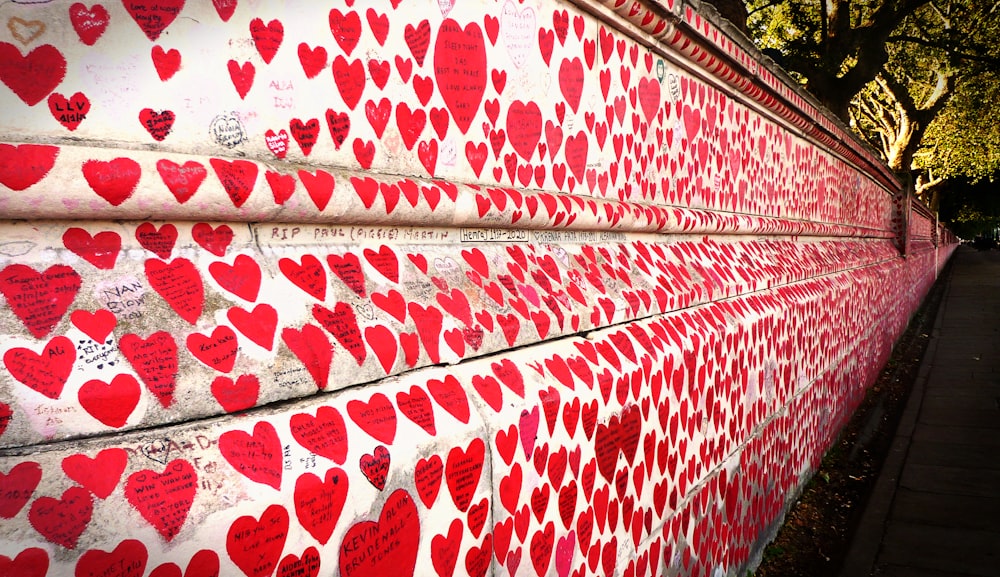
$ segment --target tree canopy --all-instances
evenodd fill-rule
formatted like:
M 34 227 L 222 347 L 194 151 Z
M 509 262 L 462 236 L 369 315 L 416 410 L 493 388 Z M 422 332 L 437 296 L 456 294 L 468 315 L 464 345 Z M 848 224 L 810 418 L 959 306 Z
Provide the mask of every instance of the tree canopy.
M 749 0 L 748 28 L 753 39 L 834 113 L 850 124 L 883 155 L 890 168 L 898 172 L 913 171 L 918 192 L 929 200 L 946 177 L 966 176 L 975 179 L 993 176 L 1000 165 L 1000 129 L 993 123 L 1000 109 L 1000 6 L 1000 1 L 964 0 Z

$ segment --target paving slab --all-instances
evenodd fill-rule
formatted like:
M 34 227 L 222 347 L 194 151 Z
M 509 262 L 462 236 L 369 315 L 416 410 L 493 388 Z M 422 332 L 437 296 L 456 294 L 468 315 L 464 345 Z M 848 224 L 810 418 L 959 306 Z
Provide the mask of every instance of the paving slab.
M 959 574 L 987 577 L 1000 576 L 1000 550 L 996 532 L 962 529 L 905 522 L 901 523 L 891 522 L 887 528 L 879 558 L 880 562 L 920 569 L 930 569 L 955 572 Z
M 1000 531 L 1000 496 L 993 498 L 935 493 L 899 488 L 892 509 L 893 518 L 900 522 L 991 531 Z
M 981 469 L 990 470 L 1000 470 L 1000 446 L 948 443 L 914 440 L 910 447 L 908 463 L 915 465 L 932 465 L 965 469 L 975 472 Z

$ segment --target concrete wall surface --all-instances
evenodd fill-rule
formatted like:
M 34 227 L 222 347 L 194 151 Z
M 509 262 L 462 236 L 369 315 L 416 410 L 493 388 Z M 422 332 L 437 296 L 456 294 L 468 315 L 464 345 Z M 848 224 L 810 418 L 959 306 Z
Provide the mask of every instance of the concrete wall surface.
M 706 6 L 680 0 L 359 0 L 316 3 L 269 0 L 15 0 L 0 5 L 0 446 L 0 575 L 81 577 L 583 575 L 742 575 L 755 564 L 790 503 L 883 366 L 894 343 L 954 248 L 954 239 L 847 130 L 796 89 Z

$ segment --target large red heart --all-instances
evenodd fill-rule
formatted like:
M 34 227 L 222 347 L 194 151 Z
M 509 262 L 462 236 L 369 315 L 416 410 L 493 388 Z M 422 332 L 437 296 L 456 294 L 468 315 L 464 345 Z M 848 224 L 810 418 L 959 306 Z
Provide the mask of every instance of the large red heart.
M 0 518 L 11 519 L 17 515 L 32 496 L 42 476 L 42 469 L 38 463 L 30 461 L 24 461 L 14 466 L 7 474 L 0 470 L 0 480 L 3 484 L 4 490 L 0 495 Z
M 342 255 L 333 254 L 327 255 L 327 262 L 331 269 L 344 283 L 349 288 L 359 296 L 363 298 L 367 296 L 364 273 L 362 272 L 360 261 L 355 254 L 348 252 Z
M 118 157 L 110 161 L 88 160 L 82 164 L 83 176 L 93 191 L 113 206 L 119 206 L 130 198 L 135 191 L 141 177 L 142 169 L 138 162 L 130 158 Z
M 107 341 L 108 336 L 118 323 L 118 319 L 108 309 L 98 309 L 92 312 L 81 309 L 73 312 L 69 317 L 74 326 L 79 329 L 96 343 L 111 344 Z
M 52 45 L 47 44 L 37 47 L 26 55 L 22 55 L 19 49 L 11 43 L 0 42 L 0 81 L 7 85 L 27 106 L 33 106 L 50 94 L 63 80 L 66 74 L 66 60 L 62 53 Z
M 487 61 L 484 38 L 478 23 L 471 22 L 463 28 L 454 19 L 448 18 L 441 23 L 435 44 L 434 57 L 434 71 L 439 91 L 456 124 L 464 135 L 467 132 L 480 107 L 487 82 Z
M 179 70 L 181 63 L 181 53 L 176 49 L 164 50 L 160 45 L 155 45 L 151 50 L 151 56 L 155 68 L 160 79 L 165 82 L 171 78 Z
M 96 497 L 100 499 L 106 499 L 116 488 L 127 464 L 128 458 L 127 452 L 121 448 L 114 447 L 101 450 L 93 459 L 81 453 L 65 457 L 62 461 L 62 469 L 68 477 L 87 489 Z
M 106 9 L 101 4 L 95 4 L 89 9 L 82 3 L 76 2 L 70 6 L 69 11 L 70 20 L 82 43 L 88 46 L 93 46 L 104 32 L 109 22 L 110 17 Z
M 352 110 L 355 108 L 364 90 L 366 80 L 365 69 L 360 58 L 349 63 L 342 55 L 338 55 L 334 60 L 332 65 L 334 80 L 346 105 Z M 355 140 L 356 147 L 359 140 Z
M 364 343 L 353 308 L 345 302 L 338 302 L 333 311 L 317 304 L 313 306 L 313 317 L 322 324 L 355 359 L 360 367 L 367 356 L 367 350 Z
M 263 303 L 256 306 L 251 313 L 239 307 L 232 307 L 227 312 L 227 317 L 239 331 L 245 335 L 252 341 L 263 348 L 269 350 L 273 350 L 273 341 L 278 319 L 276 310 L 269 304 Z
M 283 462 L 281 442 L 273 425 L 265 420 L 256 424 L 252 435 L 240 430 L 228 431 L 219 437 L 219 449 L 227 461 L 238 471 L 251 480 L 280 490 Z
M 300 557 L 293 554 L 289 554 L 283 557 L 277 569 L 276 577 L 317 577 L 321 564 L 321 558 L 318 550 L 313 546 L 309 546 Z
M 178 369 L 177 347 L 172 335 L 165 331 L 159 331 L 144 339 L 134 334 L 125 334 L 119 341 L 119 348 L 131 364 L 148 389 L 155 395 L 164 408 L 168 408 L 172 403 Z
M 347 403 L 348 414 L 352 420 L 373 438 L 391 446 L 396 433 L 397 419 L 395 409 L 388 397 L 381 393 L 376 393 L 366 402 L 359 400 L 353 400 Z
M 214 379 L 211 386 L 213 396 L 224 410 L 230 413 L 244 410 L 255 406 L 259 398 L 260 384 L 256 375 L 252 374 L 239 375 L 235 382 L 227 376 L 219 376 Z
M 282 330 L 282 339 L 288 347 L 305 366 L 319 389 L 325 389 L 328 383 L 333 354 L 333 348 L 322 329 L 312 324 L 305 324 L 300 331 L 289 326 Z
M 339 9 L 335 8 L 330 10 L 328 17 L 328 22 L 330 30 L 334 38 L 343 51 L 349 56 L 358 43 L 362 30 L 360 18 L 357 12 L 353 10 L 344 15 Z
M 198 269 L 190 260 L 183 258 L 177 258 L 171 261 L 166 262 L 156 259 L 148 259 L 145 263 L 145 270 L 147 278 L 154 289 L 175 311 L 182 318 L 194 326 L 202 313 L 204 302 L 204 288 Z
M 141 395 L 141 388 L 133 376 L 128 374 L 119 374 L 113 378 L 109 384 L 97 379 L 89 380 L 81 386 L 78 395 L 80 404 L 86 411 L 103 424 L 113 428 L 119 428 L 125 425 L 138 403 Z
M 314 453 L 332 460 L 340 464 L 345 463 L 348 447 L 348 440 L 345 422 L 339 411 L 335 408 L 328 406 L 321 406 L 317 409 L 315 418 L 307 413 L 297 413 L 290 418 L 290 431 L 294 439 L 305 448 Z
M 152 252 L 162 259 L 169 259 L 177 239 L 178 235 L 176 226 L 170 223 L 164 224 L 158 229 L 154 224 L 147 222 L 137 226 L 135 233 L 135 237 L 142 247 Z
M 445 469 L 445 478 L 454 502 L 458 509 L 462 511 L 467 511 L 479 482 L 484 461 L 485 451 L 485 445 L 481 438 L 476 437 L 472 440 L 466 450 L 456 446 L 450 450 Z
M 35 184 L 45 177 L 52 168 L 60 151 L 59 147 L 47 145 L 26 144 L 16 145 L 0 143 L 0 184 L 5 186 L 15 191 L 23 191 Z
M 454 375 L 449 374 L 442 380 L 432 379 L 428 380 L 427 385 L 428 390 L 432 396 L 445 410 L 462 423 L 469 423 L 470 413 L 468 398 L 462 385 Z
M 148 559 L 148 552 L 144 544 L 140 541 L 132 539 L 122 541 L 111 553 L 96 549 L 89 550 L 81 556 L 77 564 L 75 574 L 79 577 L 85 577 L 111 575 L 118 577 L 143 577 Z
M 451 577 L 454 572 L 460 550 L 464 526 L 460 519 L 454 519 L 450 525 L 447 535 L 437 535 L 432 538 L 431 553 L 432 563 L 439 576 Z
M 226 252 L 234 237 L 233 229 L 225 224 L 214 227 L 207 223 L 197 223 L 192 228 L 192 237 L 200 246 L 219 257 L 225 256 Z
M 284 35 L 284 29 L 282 23 L 278 20 L 272 20 L 266 24 L 259 18 L 254 18 L 250 23 L 250 30 L 251 36 L 259 54 L 266 64 L 270 64 L 279 48 L 282 42 Z
M 5 352 L 3 359 L 8 371 L 15 379 L 49 398 L 58 399 L 71 372 L 76 359 L 76 350 L 71 340 L 63 335 L 52 339 L 40 353 L 21 347 L 14 347 Z
M 68 98 L 59 93 L 54 92 L 48 96 L 47 102 L 52 116 L 61 124 L 71 131 L 76 130 L 82 121 L 86 119 L 91 107 L 90 99 L 81 92 L 77 92 Z
M 57 326 L 74 300 L 82 283 L 80 275 L 71 267 L 64 265 L 54 265 L 40 273 L 27 265 L 19 264 L 12 264 L 0 271 L 0 289 L 12 311 L 23 322 L 30 333 L 37 339 L 44 338 Z
M 436 429 L 433 408 L 428 395 L 422 388 L 417 385 L 412 385 L 409 391 L 401 391 L 396 394 L 397 405 L 404 415 L 432 436 L 436 435 Z
M 90 522 L 93 510 L 93 500 L 90 494 L 86 489 L 79 487 L 71 487 L 65 491 L 60 499 L 49 497 L 40 497 L 33 502 L 28 513 L 28 519 L 33 528 L 51 542 L 62 546 L 68 549 L 74 549 L 80 536 Z
M 179 203 L 183 204 L 195 194 L 207 175 L 207 171 L 204 166 L 195 161 L 186 161 L 182 166 L 167 159 L 162 159 L 157 162 L 157 170 L 164 183 Z
M 506 127 L 509 141 L 519 155 L 526 160 L 530 161 L 536 148 L 542 132 L 542 118 L 540 110 L 537 104 L 533 102 L 524 103 L 520 101 L 514 101 L 507 112 Z
M 281 555 L 288 535 L 289 525 L 289 514 L 283 505 L 271 504 L 262 514 L 259 521 L 251 515 L 239 517 L 232 523 L 227 534 L 226 549 L 232 561 L 249 577 L 268 577 L 273 573 Z
M 240 208 L 248 199 L 255 187 L 258 174 L 258 167 L 256 163 L 246 160 L 237 159 L 232 161 L 216 158 L 211 158 L 210 163 L 233 204 L 235 208 Z
M 398 259 L 394 251 L 386 245 L 382 245 L 377 252 L 371 249 L 364 249 L 363 253 L 367 261 L 386 278 L 395 283 L 399 283 L 399 272 Z
M 252 257 L 244 254 L 239 254 L 231 266 L 223 262 L 214 262 L 209 265 L 209 271 L 213 278 L 226 290 L 245 300 L 252 302 L 256 301 L 259 292 L 262 276 L 260 266 Z
M 301 526 L 322 545 L 326 544 L 331 537 L 346 500 L 350 480 L 342 469 L 335 467 L 327 470 L 324 480 L 309 472 L 302 474 L 296 481 L 294 494 L 295 512 Z
M 63 243 L 68 249 L 100 269 L 108 270 L 113 269 L 121 248 L 121 238 L 118 233 L 111 231 L 100 232 L 92 237 L 84 228 L 68 228 L 63 236 Z
M 433 455 L 428 458 L 421 458 L 418 462 L 414 470 L 414 483 L 421 500 L 428 509 L 432 507 L 436 499 L 440 489 L 444 466 L 440 455 Z
M 279 269 L 291 282 L 308 294 L 320 301 L 325 301 L 327 282 L 326 272 L 318 258 L 310 254 L 306 254 L 302 256 L 300 264 L 289 258 L 282 258 L 279 262 Z
M 340 574 L 355 577 L 380 577 L 390 574 L 410 575 L 414 573 L 420 539 L 420 518 L 416 505 L 409 493 L 403 489 L 396 489 L 385 502 L 378 521 L 363 521 L 354 525 L 347 531 L 339 548 L 339 564 Z
M 6 556 L 0 555 L 0 574 L 11 577 L 45 577 L 48 571 L 49 565 L 49 559 L 48 554 L 44 549 L 33 547 L 22 550 L 12 559 Z
M 209 337 L 197 332 L 188 335 L 186 342 L 188 350 L 199 360 L 207 366 L 224 373 L 231 372 L 235 364 L 238 354 L 238 342 L 235 332 L 227 326 L 222 325 L 215 328 Z
M 152 470 L 144 470 L 133 473 L 126 481 L 124 492 L 129 503 L 169 542 L 179 533 L 186 520 L 194 499 L 198 485 L 198 476 L 193 466 L 187 460 L 177 459 L 167 464 L 162 474 Z

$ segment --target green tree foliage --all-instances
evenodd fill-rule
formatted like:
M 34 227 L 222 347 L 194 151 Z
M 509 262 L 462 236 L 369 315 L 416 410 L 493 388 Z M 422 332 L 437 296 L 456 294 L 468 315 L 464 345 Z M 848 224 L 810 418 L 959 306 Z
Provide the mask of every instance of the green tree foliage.
M 1000 101 L 1000 0 L 749 0 L 748 28 L 757 42 L 833 112 L 849 123 L 881 153 L 891 168 L 898 172 L 913 171 L 918 193 L 930 201 L 946 178 L 962 175 L 980 178 L 993 174 L 999 166 L 1000 128 L 994 125 Z

